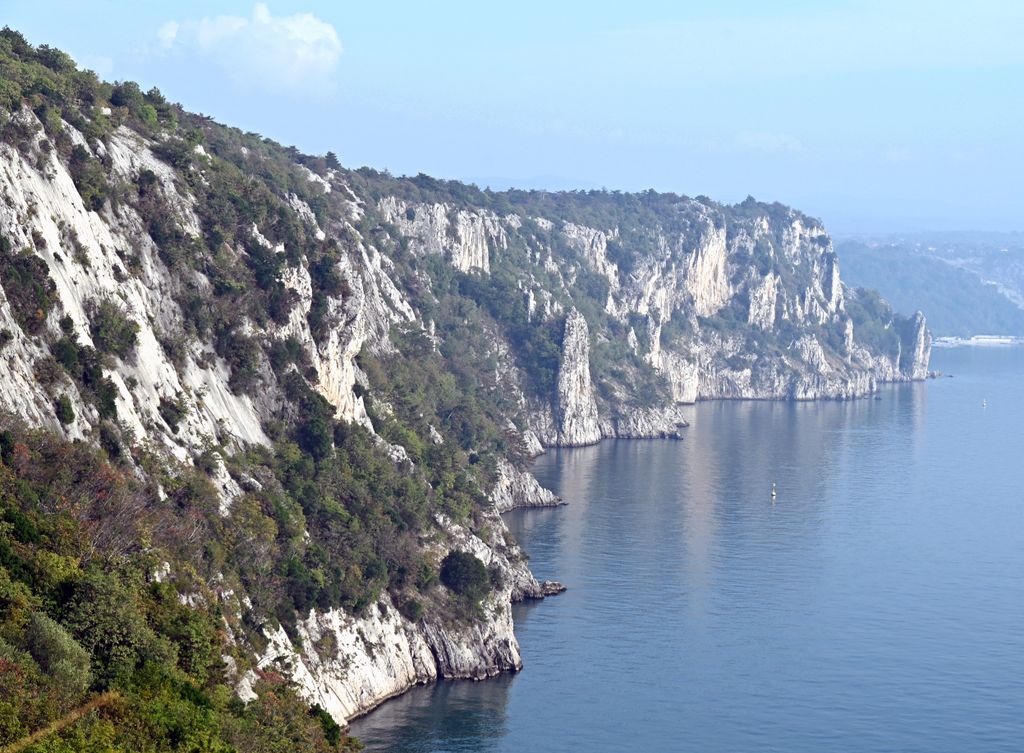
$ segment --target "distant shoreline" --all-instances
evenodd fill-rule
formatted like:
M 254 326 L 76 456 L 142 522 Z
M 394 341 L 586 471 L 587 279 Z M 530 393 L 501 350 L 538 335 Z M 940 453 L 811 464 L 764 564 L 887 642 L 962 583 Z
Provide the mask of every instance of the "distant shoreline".
M 991 347 L 1003 347 L 1024 345 L 1024 337 L 1004 335 L 977 335 L 970 337 L 943 337 L 933 338 L 932 347 L 953 347 L 968 346 Z

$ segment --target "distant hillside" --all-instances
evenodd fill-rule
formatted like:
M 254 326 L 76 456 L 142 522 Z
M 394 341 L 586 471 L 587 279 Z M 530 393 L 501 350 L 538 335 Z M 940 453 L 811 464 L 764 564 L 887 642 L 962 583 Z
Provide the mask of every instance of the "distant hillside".
M 928 311 L 930 328 L 935 336 L 965 336 L 990 333 L 1024 335 L 1024 238 L 1012 235 L 982 235 L 974 236 L 949 234 L 883 241 L 861 240 L 842 240 L 837 245 L 844 278 L 850 286 L 876 289 L 899 312 Z

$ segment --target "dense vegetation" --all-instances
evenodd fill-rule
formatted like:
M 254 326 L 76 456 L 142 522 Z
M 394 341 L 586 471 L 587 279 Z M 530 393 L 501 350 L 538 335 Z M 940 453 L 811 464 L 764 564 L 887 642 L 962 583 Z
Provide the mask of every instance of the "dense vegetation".
M 41 329 L 46 319 L 56 302 L 56 286 L 49 276 L 46 263 L 30 250 L 15 251 L 7 238 L 0 234 L 0 279 L 4 284 L 4 291 L 18 325 L 28 334 L 37 334 Z
M 212 546 L 254 546 L 258 542 L 227 539 L 228 530 L 208 508 L 213 496 L 194 493 L 202 478 L 180 478 L 170 498 L 162 502 L 130 475 L 106 461 L 100 451 L 69 444 L 43 432 L 26 430 L 8 420 L 0 434 L 0 689 L 0 745 L 9 744 L 62 719 L 96 697 L 110 700 L 65 728 L 43 738 L 31 751 L 250 751 L 254 753 L 337 750 L 353 746 L 322 713 L 311 712 L 280 675 L 272 671 L 260 672 L 259 700 L 242 705 L 227 682 L 222 654 L 229 650 L 214 593 L 200 575 L 205 550 Z M 181 587 L 192 589 L 197 606 L 187 606 L 178 597 Z
M 473 602 L 479 601 L 488 591 L 490 587 L 490 580 L 487 569 L 481 560 L 470 552 L 455 550 L 448 554 L 441 563 L 440 578 L 443 584 L 459 595 Z
M 973 244 L 968 239 L 946 249 L 909 242 L 897 241 L 869 245 L 858 241 L 844 241 L 839 246 L 844 278 L 856 285 L 876 289 L 899 311 L 907 315 L 919 309 L 928 312 L 929 325 L 937 336 L 969 336 L 977 334 L 1003 334 L 1024 336 L 1024 310 L 985 279 L 1002 280 L 1012 290 L 1016 283 L 1012 273 L 1003 275 L 1004 268 L 1012 264 L 1024 271 L 1024 243 L 1017 246 L 980 239 Z M 993 264 L 987 264 L 989 256 L 996 257 Z

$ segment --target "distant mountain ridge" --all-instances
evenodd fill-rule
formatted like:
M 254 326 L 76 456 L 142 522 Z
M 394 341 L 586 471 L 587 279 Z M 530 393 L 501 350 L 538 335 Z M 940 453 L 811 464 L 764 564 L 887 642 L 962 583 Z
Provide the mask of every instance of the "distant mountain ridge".
M 988 233 L 939 233 L 881 238 L 845 238 L 836 244 L 846 279 L 853 285 L 877 289 L 898 311 L 907 312 L 921 309 L 929 311 L 929 324 L 935 335 L 967 337 L 980 334 L 1024 335 L 1024 235 Z

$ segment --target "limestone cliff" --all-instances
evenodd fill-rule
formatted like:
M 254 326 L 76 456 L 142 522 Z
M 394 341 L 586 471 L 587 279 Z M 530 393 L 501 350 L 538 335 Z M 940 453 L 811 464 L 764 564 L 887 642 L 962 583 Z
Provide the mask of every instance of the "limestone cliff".
M 71 439 L 144 444 L 173 463 L 192 463 L 216 446 L 210 473 L 223 515 L 258 481 L 227 469 L 224 457 L 272 444 L 263 426 L 292 412 L 284 373 L 277 377 L 270 353 L 285 345 L 305 367 L 304 378 L 330 405 L 337 419 L 374 429 L 366 405 L 358 354 L 395 352 L 388 333 L 395 324 L 413 324 L 417 315 L 392 279 L 393 263 L 358 231 L 363 205 L 339 182 L 334 186 L 345 210 L 321 223 L 303 199 L 291 193 L 284 198 L 309 239 L 345 248 L 333 257 L 331 274 L 337 292 L 324 296 L 310 272 L 315 260 L 304 257 L 282 267 L 278 283 L 288 295 L 288 316 L 260 321 L 238 308 L 231 318 L 241 340 L 261 343 L 250 364 L 260 389 L 239 389 L 231 353 L 194 331 L 183 305 L 186 289 L 215 298 L 213 273 L 170 267 L 142 206 L 129 201 L 87 207 L 66 160 L 51 147 L 38 117 L 25 108 L 12 116 L 30 136 L 19 145 L 0 143 L 0 236 L 7 265 L 0 286 L 0 326 L 5 334 L 0 367 L 0 407 L 35 426 L 46 427 Z M 543 597 L 545 588 L 533 578 L 497 512 L 518 505 L 559 503 L 529 473 L 501 459 L 501 472 L 491 507 L 477 512 L 488 538 L 442 515 L 424 538 L 424 554 L 437 562 L 454 547 L 472 551 L 501 575 L 502 587 L 489 595 L 480 621 L 447 619 L 442 591 L 426 597 L 427 611 L 419 620 L 403 616 L 386 590 L 363 614 L 317 608 L 301 616 L 292 635 L 265 614 L 246 614 L 252 607 L 244 591 L 224 588 L 238 650 L 251 650 L 239 632 L 242 621 L 259 624 L 267 642 L 239 683 L 241 695 L 250 698 L 256 670 L 281 666 L 311 702 L 319 702 L 342 722 L 412 685 L 441 677 L 480 678 L 522 666 L 509 610 L 513 599 Z M 123 125 L 92 144 L 68 122 L 62 132 L 82 148 L 84 159 L 109 162 L 110 181 L 147 185 L 178 230 L 177 243 L 199 243 L 203 232 L 194 208 L 196 199 L 178 173 L 156 155 L 160 144 Z M 130 350 L 102 356 L 100 373 L 109 385 L 110 406 L 97 402 L 95 385 L 53 360 L 61 343 L 70 342 L 83 353 L 102 348 L 95 307 L 107 301 L 134 333 Z M 487 268 L 487 227 L 462 213 L 455 213 L 452 233 L 462 244 L 450 261 L 459 268 Z M 283 260 L 290 250 L 253 223 L 236 246 L 219 249 L 221 264 L 246 266 L 257 253 Z M 24 306 L 9 297 L 24 294 L 7 274 L 28 257 L 42 261 L 35 273 L 45 294 L 39 323 L 27 329 Z M 399 464 L 409 462 L 403 447 L 378 440 Z M 195 177 L 210 169 L 210 158 L 196 154 Z M 59 397 L 68 401 L 73 419 L 60 418 Z M 329 325 L 315 332 L 313 312 Z M 425 234 L 423 243 L 445 243 Z
M 681 437 L 687 403 L 712 398 L 816 399 L 867 396 L 883 382 L 925 378 L 930 346 L 923 315 L 901 320 L 877 295 L 844 287 L 831 243 L 820 223 L 793 210 L 750 200 L 735 206 L 666 194 L 495 192 L 429 178 L 398 179 L 369 169 L 349 170 L 193 115 L 150 94 L 81 78 L 89 96 L 74 87 L 26 88 L 0 117 L 0 409 L 30 426 L 46 428 L 66 442 L 88 442 L 144 489 L 142 505 L 178 505 L 193 538 L 209 537 L 207 573 L 194 563 L 156 568 L 152 582 L 174 581 L 182 604 L 217 608 L 226 636 L 223 659 L 242 697 L 251 697 L 259 674 L 274 666 L 342 722 L 414 684 L 442 677 L 483 677 L 522 665 L 510 618 L 512 600 L 542 597 L 557 587 L 535 581 L 499 513 L 514 507 L 559 503 L 525 468 L 544 446 L 585 446 L 606 437 Z M 469 551 L 488 572 L 475 604 L 438 579 L 445 557 Z M 70 75 L 73 65 L 45 53 L 48 78 Z M 156 558 L 156 546 L 139 540 L 130 545 Z
M 544 390 L 530 385 L 531 355 L 506 347 L 505 368 L 522 376 L 505 380 L 521 397 L 519 418 L 544 445 L 584 445 L 604 437 L 675 436 L 686 423 L 678 407 L 702 399 L 848 399 L 869 395 L 883 383 L 924 378 L 927 374 L 929 337 L 923 314 L 904 321 L 883 303 L 850 290 L 842 283 L 838 260 L 820 223 L 784 206 L 759 204 L 751 199 L 734 207 L 668 195 L 617 196 L 604 193 L 557 195 L 512 193 L 507 196 L 464 190 L 466 210 L 483 229 L 489 264 L 473 264 L 470 275 L 491 276 L 489 296 L 523 296 L 529 322 L 561 329 L 557 379 Z M 444 242 L 432 221 L 405 218 L 453 216 L 459 199 L 449 184 L 390 181 L 374 186 L 382 216 L 392 222 L 397 241 L 407 238 L 414 253 L 438 254 L 445 249 L 451 264 L 464 271 L 467 249 L 456 233 Z M 395 199 L 388 191 L 448 198 L 453 204 Z M 586 225 L 581 219 L 599 217 L 608 217 L 608 225 Z M 497 316 L 499 336 L 511 324 Z
M 240 679 L 239 692 L 244 701 L 253 697 L 252 686 L 260 669 L 271 668 L 284 669 L 311 702 L 321 705 L 342 724 L 415 685 L 444 678 L 480 680 L 502 672 L 520 670 L 523 665 L 513 627 L 510 603 L 525 598 L 539 598 L 558 589 L 550 584 L 538 584 L 528 570 L 522 553 L 498 540 L 504 529 L 498 516 L 489 515 L 495 538 L 484 541 L 463 527 L 444 520 L 443 525 L 449 536 L 446 546 L 471 551 L 502 573 L 503 587 L 488 597 L 480 616 L 468 624 L 437 610 L 416 622 L 403 615 L 387 593 L 363 615 L 356 616 L 339 609 L 309 612 L 297 623 L 295 639 L 279 628 L 267 632 L 268 643 L 251 670 Z

